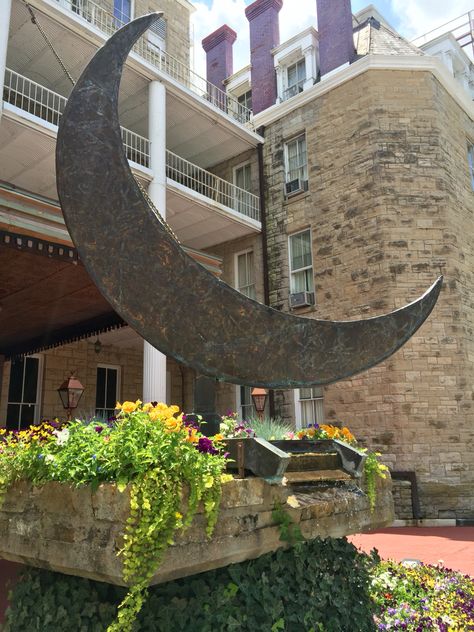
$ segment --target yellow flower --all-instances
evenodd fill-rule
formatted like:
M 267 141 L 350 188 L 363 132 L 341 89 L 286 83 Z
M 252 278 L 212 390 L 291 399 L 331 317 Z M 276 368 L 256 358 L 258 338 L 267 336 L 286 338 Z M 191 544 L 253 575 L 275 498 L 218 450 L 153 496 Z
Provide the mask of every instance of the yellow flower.
M 152 410 L 153 406 L 151 403 L 147 403 L 143 405 L 142 410 L 145 412 L 150 412 L 148 411 Z
M 123 409 L 122 408 L 122 404 L 121 403 L 117 401 L 116 404 L 115 408 L 119 410 Z
M 183 515 L 179 512 L 175 512 L 175 517 L 179 520 L 181 520 L 183 517 Z
M 213 438 L 213 440 L 219 442 L 219 441 L 223 441 L 224 437 L 224 435 L 220 434 L 216 434 Z
M 133 402 L 129 401 L 126 401 L 122 404 L 121 409 L 124 413 L 129 414 L 135 411 L 137 407 L 137 404 Z

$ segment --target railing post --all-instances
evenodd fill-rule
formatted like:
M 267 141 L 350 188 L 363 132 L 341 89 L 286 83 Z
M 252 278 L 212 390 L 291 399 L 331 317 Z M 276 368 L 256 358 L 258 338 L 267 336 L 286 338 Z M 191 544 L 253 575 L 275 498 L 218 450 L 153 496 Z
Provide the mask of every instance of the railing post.
M 0 24 L 0 120 L 3 109 L 3 96 L 5 76 L 8 43 L 10 19 L 11 13 L 12 0 L 3 0 L 2 4 Z
M 148 121 L 150 148 L 150 168 L 153 176 L 148 189 L 149 196 L 164 219 L 166 215 L 166 92 L 165 87 L 160 81 L 152 81 L 149 85 Z M 143 402 L 155 401 L 166 402 L 166 356 L 156 349 L 146 341 L 144 341 L 143 376 Z

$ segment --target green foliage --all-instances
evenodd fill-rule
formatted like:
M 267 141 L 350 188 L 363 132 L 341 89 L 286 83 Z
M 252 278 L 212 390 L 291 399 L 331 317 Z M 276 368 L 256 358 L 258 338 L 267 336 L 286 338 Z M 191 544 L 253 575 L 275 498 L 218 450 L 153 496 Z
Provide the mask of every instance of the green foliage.
M 252 417 L 245 422 L 254 430 L 256 436 L 264 439 L 268 441 L 275 440 L 280 440 L 285 438 L 287 434 L 293 430 L 292 424 L 284 422 L 281 417 L 264 417 L 262 420 L 257 417 Z
M 380 453 L 374 452 L 368 452 L 364 464 L 364 471 L 366 482 L 366 492 L 369 500 L 371 512 L 374 511 L 376 500 L 376 488 L 377 478 L 386 478 L 387 467 L 378 460 Z
M 344 539 L 316 539 L 248 561 L 150 588 L 148 599 L 138 617 L 137 632 L 299 632 L 374 632 L 372 606 L 368 595 L 370 562 Z M 114 617 L 116 605 L 124 595 L 123 589 L 68 576 L 30 569 L 13 591 L 11 608 L 7 616 L 7 632 L 102 632 Z
M 280 540 L 287 542 L 291 545 L 304 541 L 299 525 L 294 523 L 289 513 L 283 507 L 280 503 L 276 503 L 272 513 L 272 517 L 273 519 L 279 527 L 280 531 Z
M 187 425 L 176 406 L 169 407 L 163 404 L 141 406 L 141 402 L 124 402 L 116 424 L 95 421 L 88 424 L 78 420 L 61 429 L 47 424 L 32 428 L 17 435 L 3 433 L 0 454 L 0 493 L 5 491 L 16 480 L 23 479 L 38 484 L 53 480 L 81 485 L 88 484 L 95 488 L 102 482 L 116 481 L 118 489 L 122 491 L 130 484 L 130 512 L 126 526 L 122 552 L 124 581 L 130 587 L 118 610 L 117 620 L 109 625 L 108 632 L 130 632 L 133 628 L 134 622 L 146 599 L 147 588 L 160 562 L 163 552 L 172 541 L 175 531 L 189 527 L 201 501 L 207 518 L 207 536 L 211 535 L 217 516 L 221 494 L 221 478 L 225 465 L 225 459 L 213 442 L 201 436 L 193 425 Z M 188 501 L 183 504 L 184 488 L 188 491 Z

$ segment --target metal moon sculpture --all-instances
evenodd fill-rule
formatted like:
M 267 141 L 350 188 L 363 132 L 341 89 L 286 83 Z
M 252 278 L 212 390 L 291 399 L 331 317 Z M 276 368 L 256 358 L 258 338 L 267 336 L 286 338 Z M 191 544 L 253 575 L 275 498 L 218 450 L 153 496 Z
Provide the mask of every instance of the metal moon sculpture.
M 273 388 L 292 388 L 328 384 L 370 368 L 388 357 L 401 347 L 423 323 L 436 303 L 442 285 L 442 277 L 418 300 L 389 314 L 364 320 L 339 322 L 297 317 L 283 313 L 249 299 L 215 277 L 187 255 L 158 219 L 134 180 L 123 147 L 118 115 L 118 96 L 123 64 L 134 43 L 161 14 L 152 14 L 135 19 L 115 33 L 96 54 L 84 71 L 68 100 L 59 128 L 57 144 L 57 188 L 68 230 L 90 275 L 106 299 L 131 327 L 156 348 L 202 374 L 229 382 Z

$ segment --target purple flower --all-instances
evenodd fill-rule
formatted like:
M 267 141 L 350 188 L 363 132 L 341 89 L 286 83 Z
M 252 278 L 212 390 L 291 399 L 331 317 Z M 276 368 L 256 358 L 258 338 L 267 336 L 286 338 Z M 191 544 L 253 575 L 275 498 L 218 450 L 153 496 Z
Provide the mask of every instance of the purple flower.
M 213 443 L 209 438 L 205 437 L 201 437 L 198 441 L 197 448 L 201 453 L 213 454 L 217 454 L 218 450 L 214 447 Z
M 96 427 L 95 425 L 95 430 L 97 433 L 101 433 L 104 429 L 103 426 L 97 425 Z

